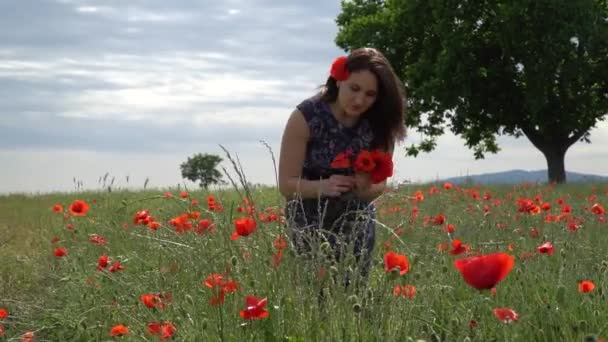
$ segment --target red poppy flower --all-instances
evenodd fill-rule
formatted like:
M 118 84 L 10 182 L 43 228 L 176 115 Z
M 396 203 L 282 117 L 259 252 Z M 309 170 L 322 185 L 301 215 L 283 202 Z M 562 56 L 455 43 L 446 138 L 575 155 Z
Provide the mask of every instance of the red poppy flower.
M 443 231 L 448 233 L 450 234 L 454 233 L 455 229 L 455 226 L 454 225 L 450 223 L 451 224 L 449 224 L 445 227 L 443 227 Z
M 34 332 L 30 331 L 28 331 L 21 335 L 21 342 L 34 342 Z
M 0 320 L 6 319 L 8 316 L 8 310 L 4 309 L 5 308 L 0 308 Z
M 416 287 L 413 285 L 410 284 L 401 286 L 398 285 L 393 288 L 393 294 L 395 297 L 399 297 L 399 296 L 403 297 L 407 297 L 408 299 L 412 299 L 415 297 L 416 293 Z
M 97 269 L 100 271 L 106 267 L 108 267 L 107 266 L 109 262 L 108 257 L 107 255 L 103 255 L 99 257 L 98 262 Z
M 342 168 L 347 168 L 351 167 L 351 162 L 350 158 L 352 154 L 352 150 L 348 150 L 350 151 L 340 153 L 336 156 L 330 165 L 331 168 L 339 169 Z
M 354 163 L 354 168 L 356 171 L 367 172 L 372 172 L 376 166 L 374 160 L 372 152 L 366 150 L 362 150 L 356 157 Z
M 109 266 L 108 271 L 113 273 L 119 271 L 126 269 L 121 265 L 119 261 L 114 261 L 110 267 Z
M 121 324 L 120 324 L 112 327 L 109 333 L 112 336 L 123 336 L 128 334 L 130 332 L 129 331 L 128 327 Z
M 567 226 L 567 229 L 572 232 L 576 232 L 580 227 L 578 223 L 575 221 L 570 221 Z
M 333 77 L 336 81 L 340 81 L 347 80 L 349 77 L 349 72 L 347 68 L 346 67 L 347 57 L 344 56 L 340 56 L 335 59 L 332 63 L 330 71 L 330 76 Z
M 445 216 L 446 215 L 440 214 L 432 218 L 432 223 L 435 225 L 442 225 L 444 224 L 446 219 Z
M 493 310 L 493 314 L 501 321 L 505 323 L 510 323 L 518 320 L 519 316 L 514 310 L 507 308 L 497 308 Z
M 148 227 L 152 230 L 157 230 L 161 227 L 161 223 L 156 221 L 152 221 L 148 223 Z
M 215 273 L 208 276 L 204 283 L 205 286 L 210 288 L 214 291 L 214 295 L 211 299 L 211 305 L 218 305 L 224 303 L 225 295 L 227 293 L 233 293 L 238 289 L 238 285 L 236 281 L 230 280 L 224 280 L 223 276 L 219 273 Z
M 56 212 L 62 212 L 63 210 L 63 206 L 60 204 L 55 204 L 53 207 L 53 211 Z
M 470 250 L 470 246 L 468 245 L 462 244 L 462 242 L 460 239 L 456 239 L 452 241 L 452 245 L 453 249 L 448 252 L 452 255 L 458 255 L 462 253 Z
M 84 201 L 80 200 L 76 200 L 70 205 L 69 209 L 71 213 L 75 216 L 86 216 L 87 213 L 89 209 L 89 204 Z
M 57 257 L 63 257 L 67 255 L 68 253 L 66 248 L 64 247 L 56 247 L 54 251 L 54 255 Z
M 598 215 L 602 215 L 606 212 L 602 205 L 596 203 L 591 207 L 591 211 L 595 214 Z
M 98 244 L 104 246 L 106 245 L 106 240 L 103 236 L 96 234 L 92 234 L 89 236 L 89 240 L 91 243 Z
M 542 245 L 537 247 L 537 251 L 542 254 L 546 254 L 551 255 L 554 253 L 554 248 L 551 242 L 548 241 L 548 242 L 543 243 Z
M 589 280 L 582 280 L 578 285 L 578 291 L 581 293 L 588 293 L 594 290 L 595 286 L 593 282 Z
M 203 233 L 208 231 L 210 233 L 214 231 L 215 230 L 215 226 L 212 221 L 211 221 L 207 219 L 201 219 L 198 223 L 198 228 L 194 231 L 198 234 L 203 234 Z
M 256 221 L 249 217 L 244 217 L 242 218 L 238 218 L 234 220 L 235 226 L 235 232 L 232 234 L 231 239 L 234 240 L 238 239 L 240 237 L 244 237 L 249 235 L 255 231 L 256 227 Z
M 399 266 L 399 274 L 402 275 L 406 274 L 409 270 L 410 266 L 409 262 L 406 256 L 401 254 L 398 254 L 394 252 L 387 252 L 384 257 L 385 267 L 385 271 L 390 272 Z
M 153 335 L 160 335 L 162 339 L 169 339 L 175 334 L 177 330 L 175 326 L 170 322 L 166 322 L 160 323 L 156 322 L 152 322 L 147 324 L 147 330 L 148 334 Z
M 142 295 L 141 294 L 140 298 L 142 302 L 146 307 L 151 308 L 156 308 L 160 310 L 161 310 L 165 308 L 165 304 L 162 299 L 162 294 L 147 293 Z
M 240 311 L 240 316 L 247 320 L 258 319 L 262 319 L 268 317 L 269 313 L 265 308 L 267 302 L 267 298 L 259 299 L 254 296 L 246 296 L 246 303 L 247 307 L 243 310 Z
M 500 252 L 487 255 L 478 256 L 456 260 L 454 262 L 454 266 L 461 274 L 466 283 L 476 289 L 490 289 L 494 287 L 507 276 L 514 266 L 514 257 L 505 253 Z
M 376 184 L 382 182 L 393 175 L 393 163 L 391 154 L 387 152 L 377 150 L 373 152 L 373 159 L 376 166 L 371 173 L 372 183 Z

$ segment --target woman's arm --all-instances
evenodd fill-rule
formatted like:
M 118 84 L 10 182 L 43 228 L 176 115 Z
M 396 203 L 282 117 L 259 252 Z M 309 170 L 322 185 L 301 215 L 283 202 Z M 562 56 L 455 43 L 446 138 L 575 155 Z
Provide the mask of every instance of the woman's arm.
M 317 198 L 322 195 L 333 196 L 338 196 L 342 193 L 350 190 L 354 184 L 354 179 L 350 177 L 335 175 L 328 179 L 320 180 L 310 180 L 302 179 L 301 174 L 307 146 L 310 134 L 308 125 L 302 113 L 296 108 L 288 120 L 283 133 L 279 161 L 279 190 L 284 197 L 288 200 L 296 198 Z
M 362 173 L 355 176 L 357 180 L 357 186 L 354 191 L 355 191 L 356 196 L 365 201 L 370 202 L 374 200 L 381 195 L 382 195 L 386 188 L 386 181 L 376 184 L 372 184 L 369 174 Z M 360 177 L 364 177 L 368 179 L 365 180 L 359 180 Z

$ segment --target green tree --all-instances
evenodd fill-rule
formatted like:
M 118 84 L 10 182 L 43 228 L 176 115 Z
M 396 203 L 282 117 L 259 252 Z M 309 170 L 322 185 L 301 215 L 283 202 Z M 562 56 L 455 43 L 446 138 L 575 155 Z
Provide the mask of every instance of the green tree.
M 222 175 L 216 168 L 223 159 L 217 155 L 197 153 L 191 157 L 188 157 L 187 161 L 183 162 L 180 166 L 182 177 L 194 182 L 200 181 L 200 187 L 206 189 L 212 184 L 223 184 Z
M 415 157 L 420 151 L 429 152 L 435 148 L 437 138 L 447 129 L 463 138 L 467 147 L 473 150 L 476 159 L 483 158 L 485 153 L 497 153 L 499 149 L 495 138 L 500 135 L 525 136 L 546 157 L 549 181 L 566 182 L 564 154 L 577 141 L 591 142 L 589 131 L 608 114 L 608 6 L 606 0 L 493 0 L 471 1 L 429 0 L 342 0 L 342 11 L 336 19 L 339 29 L 335 43 L 347 51 L 360 46 L 373 46 L 384 51 L 407 88 L 409 112 L 405 123 L 423 134 L 422 142 L 408 145 L 406 153 Z

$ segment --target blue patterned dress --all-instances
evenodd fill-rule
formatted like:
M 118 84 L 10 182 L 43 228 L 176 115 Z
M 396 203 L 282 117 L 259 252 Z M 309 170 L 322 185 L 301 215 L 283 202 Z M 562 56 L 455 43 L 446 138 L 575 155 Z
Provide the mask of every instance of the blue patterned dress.
M 371 255 L 375 242 L 374 206 L 349 192 L 339 197 L 327 197 L 291 200 L 287 203 L 286 214 L 291 240 L 298 254 L 315 254 L 316 246 L 323 242 L 329 242 L 332 249 L 334 261 L 339 261 L 347 253 L 355 253 L 360 274 L 366 277 L 371 263 Z M 308 125 L 310 134 L 302 170 L 302 178 L 310 180 L 326 179 L 333 174 L 352 174 L 352 169 L 344 171 L 330 168 L 330 164 L 338 154 L 350 150 L 356 155 L 361 149 L 370 149 L 374 136 L 369 122 L 363 118 L 353 127 L 345 127 L 333 116 L 328 103 L 321 100 L 319 94 L 300 103 L 297 107 L 303 114 Z

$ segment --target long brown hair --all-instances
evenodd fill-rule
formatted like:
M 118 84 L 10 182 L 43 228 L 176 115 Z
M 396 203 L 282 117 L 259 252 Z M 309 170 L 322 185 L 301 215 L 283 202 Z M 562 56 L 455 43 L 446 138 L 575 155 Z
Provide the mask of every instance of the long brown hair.
M 378 81 L 378 94 L 374 103 L 361 117 L 368 120 L 374 134 L 373 148 L 392 149 L 397 141 L 404 140 L 406 133 L 405 122 L 405 92 L 403 86 L 386 57 L 375 48 L 360 48 L 352 51 L 347 57 L 346 68 L 350 73 L 367 69 L 374 74 Z M 338 90 L 335 79 L 330 76 L 323 87 L 321 100 L 331 104 L 337 100 Z

